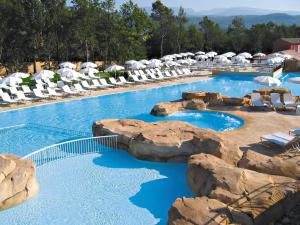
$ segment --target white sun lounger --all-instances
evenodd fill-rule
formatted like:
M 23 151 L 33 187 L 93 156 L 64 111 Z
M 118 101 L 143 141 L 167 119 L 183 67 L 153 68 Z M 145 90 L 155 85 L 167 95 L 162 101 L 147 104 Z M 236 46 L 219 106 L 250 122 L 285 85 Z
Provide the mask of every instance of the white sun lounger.
M 174 78 L 170 73 L 169 71 L 165 71 L 165 73 L 166 77 L 170 78 Z
M 117 82 L 115 78 L 111 77 L 109 77 L 109 79 L 110 83 L 116 86 L 121 86 L 125 84 L 126 83 L 121 82 Z
M 49 87 L 47 88 L 48 94 L 49 95 L 55 97 L 61 97 L 64 95 L 61 93 L 57 93 L 55 89 Z
M 136 75 L 132 75 L 131 78 L 132 78 L 134 82 L 141 83 L 145 83 L 147 82 L 143 80 L 139 80 L 137 76 Z
M 172 73 L 173 77 L 178 78 L 179 76 L 176 72 L 175 70 L 171 70 L 171 75 Z
M 68 85 L 64 85 L 62 88 L 62 89 L 66 94 L 71 95 L 78 95 L 81 94 L 77 91 L 71 90 L 69 86 Z
M 300 129 L 293 129 L 289 131 L 289 134 L 292 134 L 300 136 Z
M 185 75 L 181 70 L 177 68 L 176 70 L 179 75 L 184 76 Z
M 18 99 L 12 99 L 8 93 L 4 92 L 2 94 L 1 92 L 1 97 L 3 101 L 3 102 L 12 104 L 16 103 L 20 103 L 21 101 Z
M 105 88 L 105 86 L 101 85 L 97 79 L 93 79 L 92 82 L 94 87 L 97 87 L 98 89 L 103 88 Z
M 11 94 L 16 95 L 16 94 L 18 91 L 16 87 L 9 87 L 9 90 Z
M 86 90 L 80 85 L 82 84 L 77 83 L 73 85 L 75 86 L 74 87 L 75 91 L 82 93 L 85 93 L 89 91 L 87 90 Z
M 251 93 L 251 102 L 252 106 L 257 107 L 261 107 L 268 106 L 268 104 L 262 100 L 260 93 Z
M 83 87 L 89 90 L 93 90 L 98 88 L 97 87 L 89 85 L 87 81 L 85 80 L 83 81 L 81 81 L 81 85 L 80 86 L 82 85 Z
M 145 76 L 147 75 L 141 75 L 141 80 L 143 80 L 147 82 L 154 82 L 155 80 L 150 79 Z
M 120 76 L 119 78 L 120 82 L 122 82 L 126 84 L 134 84 L 134 82 L 127 81 L 125 78 L 126 77 Z
M 43 94 L 40 89 L 36 89 L 38 88 L 34 89 L 33 88 L 33 92 L 36 97 L 42 99 L 47 99 L 51 97 L 47 94 Z
M 35 99 L 27 97 L 26 97 L 24 93 L 25 92 L 19 91 L 17 91 L 16 94 L 17 98 L 21 101 L 32 101 Z
M 99 79 L 100 84 L 106 87 L 115 87 L 115 85 L 109 84 L 107 82 L 104 78 L 100 78 L 102 79 Z
M 280 94 L 278 93 L 271 93 L 271 102 L 272 106 L 276 108 L 283 107 L 284 107 L 284 106 L 280 99 Z
M 261 142 L 266 141 L 273 143 L 282 147 L 285 148 L 292 146 L 298 142 L 300 141 L 300 137 L 298 136 L 292 136 L 285 134 L 281 132 L 278 132 L 276 133 L 262 136 L 261 138 Z
M 26 85 L 22 85 L 21 87 L 24 93 L 27 94 L 31 94 L 34 92 L 29 88 L 30 87 Z
M 284 93 L 283 97 L 284 103 L 285 106 L 290 107 L 296 107 L 298 104 L 294 99 L 292 95 L 290 94 L 292 93 Z

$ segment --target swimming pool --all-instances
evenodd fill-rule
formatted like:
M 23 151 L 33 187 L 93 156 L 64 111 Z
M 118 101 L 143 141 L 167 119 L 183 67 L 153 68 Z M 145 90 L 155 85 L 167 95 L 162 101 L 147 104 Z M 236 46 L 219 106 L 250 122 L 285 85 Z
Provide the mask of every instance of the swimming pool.
M 158 103 L 180 99 L 183 91 L 205 91 L 220 92 L 226 95 L 234 97 L 241 97 L 255 89 L 263 86 L 253 82 L 253 76 L 249 75 L 223 75 L 204 81 L 177 85 L 129 92 L 117 94 L 96 97 L 34 107 L 0 113 L 0 128 L 14 125 L 25 124 L 25 126 L 10 129 L 0 130 L 0 146 L 1 152 L 7 152 L 23 156 L 33 151 L 49 145 L 80 137 L 76 134 L 70 133 L 69 134 L 58 132 L 59 128 L 84 132 L 91 135 L 91 127 L 93 122 L 97 120 L 111 118 L 130 118 L 134 119 L 141 118 L 149 122 L 152 116 L 149 113 L 153 106 Z M 299 85 L 286 82 L 289 77 L 300 76 L 300 74 L 290 74 L 282 75 L 283 82 L 281 86 L 290 88 L 294 94 L 300 94 Z M 51 126 L 58 129 L 49 130 L 47 126 Z M 29 124 L 37 124 L 33 130 Z
M 12 209 L 1 212 L 0 224 L 112 224 L 120 224 L 120 220 L 123 219 L 121 224 L 165 224 L 167 219 L 167 211 L 173 201 L 178 197 L 191 196 L 185 181 L 185 174 L 186 166 L 182 164 L 169 164 L 140 161 L 121 151 L 109 151 L 91 155 L 79 156 L 59 161 L 51 162 L 38 168 L 37 172 L 38 180 L 41 186 L 41 191 L 37 197 Z M 92 123 L 97 120 L 109 118 L 142 118 L 146 121 L 151 121 L 153 118 L 149 113 L 154 104 L 179 99 L 183 91 L 217 91 L 229 96 L 240 97 L 262 86 L 252 82 L 253 77 L 245 75 L 224 75 L 205 81 L 136 91 L 58 103 L 0 113 L 0 127 L 11 127 L 0 131 L 0 146 L 1 152 L 7 152 L 23 156 L 33 151 L 49 145 L 91 134 Z M 282 86 L 291 88 L 297 95 L 298 85 L 285 82 L 287 77 L 296 76 L 296 74 L 290 74 L 282 77 L 283 81 Z M 57 132 L 63 127 L 67 132 Z

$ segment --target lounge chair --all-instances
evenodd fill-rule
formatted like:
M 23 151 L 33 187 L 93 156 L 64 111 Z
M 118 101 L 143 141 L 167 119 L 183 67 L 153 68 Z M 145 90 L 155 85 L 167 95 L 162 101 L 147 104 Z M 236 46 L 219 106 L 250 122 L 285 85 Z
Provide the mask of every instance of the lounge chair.
M 64 95 L 61 93 L 57 93 L 55 89 L 49 87 L 47 88 L 48 94 L 49 95 L 55 97 L 61 97 Z
M 169 71 L 165 71 L 165 73 L 166 77 L 171 78 L 175 78 L 175 77 L 171 75 Z
M 18 91 L 16 87 L 9 87 L 9 90 L 11 94 L 16 95 L 16 94 Z
M 283 96 L 284 105 L 288 107 L 297 107 L 298 103 L 296 102 L 291 94 L 292 93 L 285 93 Z
M 87 81 L 85 80 L 83 81 L 81 81 L 81 85 L 80 86 L 82 85 L 83 87 L 89 90 L 93 90 L 97 89 L 97 87 L 89 85 Z
M 138 73 L 140 72 L 136 70 L 132 72 L 134 72 L 134 76 L 135 75 L 138 77 L 142 74 Z
M 147 75 L 141 75 L 141 80 L 143 80 L 147 82 L 154 82 L 155 80 L 150 79 L 145 76 Z
M 177 68 L 176 70 L 179 75 L 184 76 L 185 75 L 181 70 Z
M 272 106 L 276 109 L 277 108 L 283 108 L 284 106 L 285 105 L 281 102 L 280 98 L 280 94 L 278 93 L 271 93 L 271 102 Z
M 260 93 L 251 93 L 251 102 L 252 106 L 257 107 L 263 107 L 268 106 L 268 102 L 267 104 L 266 102 L 262 100 Z
M 293 129 L 289 131 L 289 134 L 292 134 L 300 136 L 300 129 Z
M 8 93 L 4 92 L 2 94 L 1 92 L 1 97 L 3 101 L 3 102 L 12 104 L 16 103 L 20 103 L 21 101 L 18 99 L 12 99 Z
M 116 86 L 121 86 L 125 84 L 126 83 L 121 82 L 117 82 L 115 78 L 111 77 L 109 77 L 109 79 L 110 83 Z
M 261 138 L 261 142 L 266 141 L 270 142 L 279 146 L 285 148 L 291 147 L 296 144 L 300 141 L 300 136 L 292 136 L 279 132 L 277 133 L 271 134 L 262 136 Z
M 68 85 L 64 85 L 62 88 L 62 89 L 66 94 L 71 95 L 78 95 L 81 94 L 77 91 L 71 90 L 69 86 Z
M 31 94 L 34 92 L 29 88 L 30 87 L 26 85 L 22 85 L 21 87 L 25 95 L 26 94 Z
M 74 87 L 77 92 L 83 93 L 87 93 L 88 91 L 89 90 L 85 90 L 81 85 L 82 84 L 77 83 L 73 85 L 75 86 Z
M 25 92 L 19 91 L 17 91 L 16 94 L 17 98 L 21 101 L 32 101 L 35 99 L 27 97 L 26 97 L 24 93 Z
M 42 91 L 45 91 L 44 84 L 37 83 L 36 86 L 36 88 Z
M 147 82 L 143 80 L 139 80 L 137 76 L 136 75 L 132 75 L 131 78 L 132 78 L 134 82 L 141 83 L 145 83 Z
M 100 79 L 99 80 L 100 84 L 106 87 L 115 87 L 115 85 L 109 84 L 107 82 L 104 78 Z
M 175 70 L 171 70 L 171 75 L 172 73 L 173 77 L 177 78 L 180 77 L 176 72 Z
M 34 89 L 33 88 L 33 92 L 35 96 L 36 97 L 42 99 L 46 99 L 50 98 L 50 95 L 46 94 L 43 94 L 40 89 L 36 89 L 38 88 Z
M 93 86 L 98 88 L 98 89 L 106 87 L 102 85 L 101 85 L 97 79 L 92 79 L 92 82 Z
M 127 81 L 125 78 L 126 77 L 120 76 L 119 78 L 120 82 L 122 82 L 126 84 L 134 84 L 134 82 Z

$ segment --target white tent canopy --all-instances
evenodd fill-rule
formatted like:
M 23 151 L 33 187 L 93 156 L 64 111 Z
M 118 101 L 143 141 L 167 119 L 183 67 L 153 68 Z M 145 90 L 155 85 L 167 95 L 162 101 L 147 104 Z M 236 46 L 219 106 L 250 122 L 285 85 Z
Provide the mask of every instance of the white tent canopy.
M 255 82 L 262 85 L 271 86 L 279 86 L 281 83 L 279 79 L 273 77 L 267 76 L 260 76 L 255 78 L 254 77 L 254 82 Z
M 76 65 L 70 62 L 62 62 L 64 63 L 60 63 L 59 66 L 60 68 L 64 68 L 75 69 L 76 67 Z
M 96 64 L 92 62 L 84 62 L 86 63 L 82 63 L 80 66 L 81 70 L 83 68 L 97 68 L 97 64 Z
M 124 70 L 126 69 L 122 66 L 117 65 L 113 65 L 105 69 L 105 72 L 114 72 Z

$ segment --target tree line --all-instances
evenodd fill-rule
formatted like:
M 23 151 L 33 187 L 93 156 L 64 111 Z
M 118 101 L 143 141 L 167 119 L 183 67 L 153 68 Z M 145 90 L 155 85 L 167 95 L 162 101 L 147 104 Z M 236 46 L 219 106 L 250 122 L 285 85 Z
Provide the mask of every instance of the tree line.
M 130 59 L 157 58 L 167 54 L 186 52 L 193 52 L 201 50 L 223 52 L 229 51 L 240 52 L 244 51 L 253 52 L 261 51 L 267 53 L 271 52 L 273 41 L 281 37 L 300 37 L 300 27 L 295 25 L 290 26 L 282 25 L 277 25 L 271 22 L 264 24 L 257 24 L 247 29 L 242 19 L 238 17 L 234 18 L 231 25 L 225 30 L 206 16 L 197 24 L 191 24 L 183 8 L 175 15 L 172 9 L 168 7 L 158 0 L 152 3 L 152 10 L 150 15 L 131 0 L 127 1 L 117 8 L 114 0 L 73 0 L 69 6 L 65 0 L 0 0 L 0 62 L 2 66 L 15 70 L 21 67 L 24 63 L 40 61 L 90 61 L 99 60 L 107 62 L 115 61 L 121 63 Z

